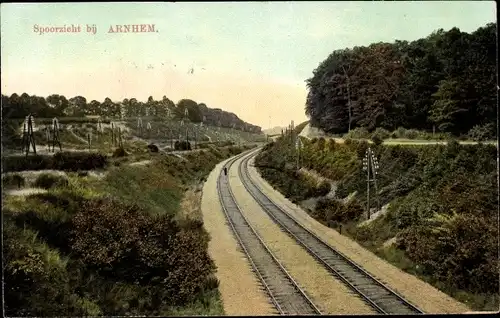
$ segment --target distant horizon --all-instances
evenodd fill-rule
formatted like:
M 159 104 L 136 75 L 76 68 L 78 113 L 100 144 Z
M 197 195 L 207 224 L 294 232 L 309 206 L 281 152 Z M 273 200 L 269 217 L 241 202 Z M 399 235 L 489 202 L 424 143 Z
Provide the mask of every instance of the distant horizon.
M 471 33 L 489 23 L 496 23 L 496 3 L 492 1 L 371 2 L 252 2 L 230 3 L 127 3 L 1 4 L 1 31 L 2 95 L 25 94 L 45 97 L 55 94 L 67 97 L 84 96 L 89 102 L 95 100 L 102 102 L 107 97 L 116 102 L 130 97 L 145 102 L 149 96 L 159 101 L 164 95 L 176 103 L 182 99 L 189 99 L 236 114 L 242 120 L 266 129 L 287 126 L 292 120 L 297 124 L 306 121 L 305 104 L 308 90 L 305 81 L 312 76 L 313 70 L 335 50 L 369 45 L 376 42 L 412 41 L 425 37 L 440 29 L 448 30 L 456 26 L 463 32 Z M 110 27 L 126 24 L 154 24 L 154 33 L 108 33 Z M 56 27 L 62 30 L 73 25 L 81 25 L 81 33 L 35 33 L 42 27 Z M 96 34 L 86 32 L 95 26 Z

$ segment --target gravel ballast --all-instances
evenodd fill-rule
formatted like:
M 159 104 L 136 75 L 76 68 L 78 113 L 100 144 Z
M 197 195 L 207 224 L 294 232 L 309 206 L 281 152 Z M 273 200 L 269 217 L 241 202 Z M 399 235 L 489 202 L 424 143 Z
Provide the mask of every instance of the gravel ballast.
M 277 313 L 276 309 L 274 308 L 256 276 L 252 271 L 251 267 L 245 255 L 241 250 L 229 226 L 228 225 L 217 194 L 216 185 L 218 176 L 224 163 L 219 163 L 210 174 L 203 187 L 202 202 L 201 209 L 205 228 L 210 235 L 209 249 L 208 249 L 210 257 L 214 260 L 217 267 L 217 271 L 216 276 L 220 282 L 219 289 L 225 312 L 226 315 L 272 315 Z
M 246 190 L 238 176 L 238 166 L 242 159 L 235 162 L 229 172 L 230 184 L 238 204 L 247 220 L 256 231 L 277 258 L 293 278 L 311 299 L 323 314 L 374 314 L 375 312 L 362 300 L 343 284 L 335 278 L 297 243 L 280 229 Z
M 341 235 L 336 231 L 321 224 L 315 220 L 299 207 L 291 202 L 264 180 L 253 166 L 254 158 L 249 160 L 249 171 L 252 178 L 263 192 L 305 227 L 362 267 L 368 272 L 422 310 L 427 313 L 462 313 L 472 311 L 465 304 L 461 303 L 425 282 L 403 271 L 367 250 L 353 240 L 345 236 Z

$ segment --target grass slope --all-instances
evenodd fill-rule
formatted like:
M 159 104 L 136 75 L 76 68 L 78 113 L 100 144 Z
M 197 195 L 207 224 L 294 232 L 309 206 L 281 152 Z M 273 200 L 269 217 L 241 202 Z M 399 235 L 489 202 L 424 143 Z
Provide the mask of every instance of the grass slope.
M 446 145 L 418 146 L 409 147 L 399 146 L 370 145 L 380 163 L 378 181 L 378 196 L 374 195 L 372 186 L 372 209 L 378 197 L 381 206 L 388 204 L 388 212 L 367 224 L 362 222 L 366 219 L 366 173 L 362 169 L 362 160 L 369 143 L 350 140 L 343 144 L 337 144 L 332 140 L 321 139 L 304 140 L 304 147 L 301 151 L 301 165 L 337 183 L 336 199 L 320 199 L 314 208 L 307 210 L 314 218 L 328 226 L 338 229 L 342 224 L 342 233 L 350 236 L 367 248 L 408 272 L 416 275 L 452 296 L 479 310 L 498 310 L 498 288 L 497 211 L 498 199 L 497 192 L 496 147 L 489 145 L 461 145 L 453 141 Z M 314 191 L 306 191 L 308 186 L 286 161 L 294 162 L 296 157 L 289 138 L 280 138 L 277 142 L 267 145 L 255 160 L 263 177 L 287 196 L 298 203 L 313 196 Z M 349 196 L 354 198 L 347 203 L 342 200 Z M 293 189 L 301 189 L 299 197 Z
M 71 315 L 79 316 L 122 315 L 224 315 L 218 289 L 218 283 L 214 276 L 215 267 L 207 252 L 209 238 L 200 220 L 181 217 L 180 203 L 186 190 L 203 181 L 218 162 L 240 152 L 241 147 L 212 148 L 185 155 L 187 160 L 171 156 L 150 155 L 151 164 L 144 166 L 125 166 L 122 158 L 110 158 L 105 178 L 97 178 L 81 172 L 68 172 L 66 176 L 40 175 L 34 183 L 45 188 L 47 192 L 25 196 L 3 196 L 2 212 L 4 220 L 4 245 L 5 309 L 8 316 L 34 316 Z M 17 186 L 21 184 L 17 178 L 10 175 L 2 180 L 5 186 Z

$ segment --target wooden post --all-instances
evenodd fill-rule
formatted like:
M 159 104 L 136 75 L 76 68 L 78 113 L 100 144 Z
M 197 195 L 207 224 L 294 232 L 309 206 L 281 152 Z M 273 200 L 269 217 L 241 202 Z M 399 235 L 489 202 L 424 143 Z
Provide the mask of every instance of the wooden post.
M 25 140 L 26 145 L 24 150 L 26 150 L 26 157 L 28 156 L 30 149 L 31 145 L 33 147 L 33 151 L 36 156 L 36 147 L 34 138 L 33 123 L 33 117 L 30 113 L 27 118 L 27 131 L 26 138 L 23 138 L 24 142 Z
M 87 136 L 89 151 L 90 153 L 91 149 L 91 136 L 89 132 L 87 135 Z
M 24 152 L 27 144 L 27 129 L 28 117 L 26 117 L 24 122 L 23 125 L 23 132 L 22 147 L 21 152 Z
M 57 118 L 53 118 L 53 123 L 52 140 L 53 150 L 55 153 L 55 144 L 57 143 L 59 146 L 61 152 L 62 150 L 62 146 L 59 140 L 59 127 Z
M 368 162 L 367 169 L 367 218 L 369 221 L 370 217 L 370 176 L 371 158 L 371 150 L 372 149 L 368 148 L 368 154 L 367 158 Z
M 119 147 L 123 148 L 123 145 L 121 133 L 121 129 L 122 128 L 118 127 L 118 139 Z
M 111 123 L 111 143 L 113 147 L 115 144 L 114 129 L 114 125 L 115 124 Z

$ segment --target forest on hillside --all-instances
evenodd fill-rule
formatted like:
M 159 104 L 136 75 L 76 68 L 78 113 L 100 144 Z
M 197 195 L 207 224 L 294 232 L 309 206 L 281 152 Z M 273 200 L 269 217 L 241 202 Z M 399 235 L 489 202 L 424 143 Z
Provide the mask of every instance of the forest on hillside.
M 448 31 L 441 29 L 434 32 L 425 38 L 410 42 L 397 40 L 393 43 L 375 43 L 371 45 L 333 51 L 314 71 L 312 77 L 306 81 L 309 91 L 306 104 L 306 113 L 309 117 L 312 125 L 331 133 L 344 133 L 356 127 L 363 127 L 371 131 L 379 127 L 392 131 L 400 127 L 430 131 L 447 132 L 457 136 L 468 134 L 471 130 L 484 130 L 493 137 L 496 136 L 496 112 L 497 102 L 496 23 L 490 23 L 469 34 L 454 28 Z
M 45 98 L 24 93 L 20 96 L 14 93 L 10 96 L 1 95 L 3 120 L 10 119 L 24 118 L 30 113 L 37 117 L 45 118 L 60 117 L 67 117 L 100 116 L 108 118 L 148 117 L 184 119 L 186 108 L 188 112 L 188 120 L 195 123 L 202 122 L 206 125 L 219 126 L 257 133 L 261 132 L 261 127 L 243 121 L 236 114 L 216 108 L 210 108 L 204 103 L 198 103 L 190 99 L 182 99 L 176 104 L 164 95 L 161 101 L 155 101 L 151 95 L 146 102 L 139 101 L 135 98 L 126 98 L 120 102 L 113 102 L 110 98 L 106 98 L 102 103 L 95 100 L 88 102 L 85 97 L 78 96 L 68 99 L 62 95 L 54 94 Z

